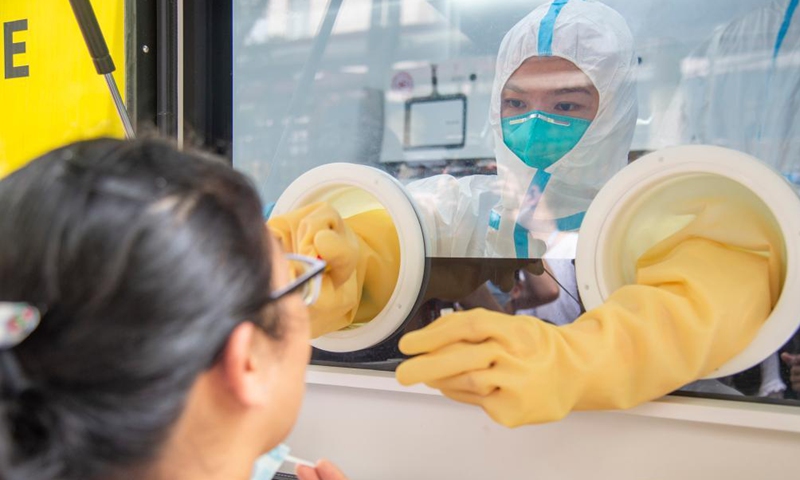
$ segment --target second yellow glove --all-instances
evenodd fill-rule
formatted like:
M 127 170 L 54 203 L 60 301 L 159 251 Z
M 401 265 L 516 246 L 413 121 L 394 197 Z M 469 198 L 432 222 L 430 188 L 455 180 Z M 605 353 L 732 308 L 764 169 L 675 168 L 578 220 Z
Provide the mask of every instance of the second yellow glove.
M 691 224 L 644 253 L 638 264 L 636 284 L 619 288 L 602 306 L 588 311 L 571 324 L 560 328 L 531 317 L 513 316 L 481 310 L 454 313 L 400 339 L 400 349 L 408 355 L 419 355 L 401 364 L 396 373 L 399 382 L 406 385 L 423 382 L 456 400 L 481 406 L 497 422 L 509 426 L 558 420 L 573 410 L 628 408 L 666 394 L 712 372 L 747 346 L 771 311 L 780 290 L 781 264 L 777 238 L 766 223 L 729 203 L 711 200 L 693 209 L 697 217 Z

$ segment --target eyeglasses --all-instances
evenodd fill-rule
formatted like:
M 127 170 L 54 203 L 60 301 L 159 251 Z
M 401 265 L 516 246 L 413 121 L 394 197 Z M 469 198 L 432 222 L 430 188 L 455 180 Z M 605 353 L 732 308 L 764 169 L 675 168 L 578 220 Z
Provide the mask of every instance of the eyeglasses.
M 321 260 L 301 255 L 293 254 L 284 254 L 297 277 L 287 285 L 275 291 L 270 294 L 270 300 L 275 301 L 287 295 L 295 292 L 300 293 L 305 304 L 308 306 L 312 305 L 317 299 L 321 288 L 322 279 L 321 275 L 326 267 L 326 262 Z

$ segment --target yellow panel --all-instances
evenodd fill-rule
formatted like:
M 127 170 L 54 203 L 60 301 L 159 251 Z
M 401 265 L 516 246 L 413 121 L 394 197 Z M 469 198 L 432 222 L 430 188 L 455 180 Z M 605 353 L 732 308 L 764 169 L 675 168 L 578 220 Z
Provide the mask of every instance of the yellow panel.
M 124 132 L 103 76 L 97 74 L 68 0 L 1 0 L 0 5 L 0 177 L 4 176 L 33 158 L 53 148 L 72 141 L 99 136 L 123 137 Z M 120 89 L 124 94 L 124 0 L 93 0 L 93 6 L 117 69 L 114 75 Z M 10 57 L 13 68 L 6 68 Z

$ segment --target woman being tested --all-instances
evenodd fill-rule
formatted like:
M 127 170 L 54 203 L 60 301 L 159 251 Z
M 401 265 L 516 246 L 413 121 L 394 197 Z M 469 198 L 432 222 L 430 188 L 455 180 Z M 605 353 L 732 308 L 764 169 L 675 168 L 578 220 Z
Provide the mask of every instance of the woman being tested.
M 314 286 L 324 264 L 314 259 L 285 255 L 263 226 L 259 197 L 245 178 L 219 161 L 178 152 L 165 144 L 149 141 L 126 142 L 106 139 L 75 144 L 43 156 L 0 182 L 0 477 L 7 480 L 177 479 L 250 479 L 255 460 L 279 444 L 295 423 L 304 389 L 304 371 L 310 355 L 307 304 L 316 299 Z M 306 480 L 344 480 L 344 476 L 329 462 L 321 461 L 315 468 L 299 467 L 298 476 Z

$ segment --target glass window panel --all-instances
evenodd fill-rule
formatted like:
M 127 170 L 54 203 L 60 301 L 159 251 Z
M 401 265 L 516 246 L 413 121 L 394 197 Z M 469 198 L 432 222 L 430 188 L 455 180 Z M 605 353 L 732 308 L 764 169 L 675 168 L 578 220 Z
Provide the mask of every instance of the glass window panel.
M 530 232 L 526 256 L 515 239 L 500 257 L 544 256 L 547 269 L 538 277 L 516 271 L 516 290 L 503 293 L 498 282 L 484 284 L 480 293 L 457 302 L 434 300 L 425 303 L 407 329 L 421 327 L 447 309 L 482 305 L 535 315 L 558 325 L 571 322 L 581 313 L 573 262 L 582 213 L 606 178 L 643 154 L 666 146 L 696 143 L 720 145 L 749 153 L 774 167 L 789 180 L 800 186 L 800 122 L 796 116 L 800 77 L 800 19 L 793 0 L 738 0 L 676 1 L 610 0 L 603 2 L 621 15 L 625 27 L 598 17 L 599 33 L 587 34 L 571 61 L 590 81 L 584 86 L 582 75 L 539 77 L 573 90 L 557 102 L 502 97 L 503 105 L 492 105 L 497 59 L 505 33 L 543 2 L 526 0 L 267 0 L 234 3 L 234 165 L 253 177 L 266 204 L 274 203 L 286 187 L 301 174 L 324 163 L 347 162 L 373 166 L 395 176 L 412 192 L 431 194 L 436 206 L 469 203 L 483 212 L 467 235 L 472 249 L 434 256 L 431 273 L 478 265 L 486 271 L 501 264 L 484 244 L 507 213 L 493 208 L 507 196 L 509 181 L 491 182 L 505 174 L 522 185 L 516 199 L 522 226 Z M 748 372 L 720 381 L 695 383 L 688 390 L 733 398 L 742 394 L 767 401 L 797 398 L 788 376 L 789 366 L 776 355 Z M 544 114 L 525 118 L 551 123 L 585 116 L 590 126 L 582 133 L 573 129 L 578 144 L 548 142 L 550 150 L 523 159 L 533 147 L 525 142 L 531 135 L 519 130 L 520 143 L 512 142 L 511 123 L 499 138 L 501 118 L 517 118 L 510 111 L 525 114 L 536 111 Z M 618 125 L 610 125 L 609 110 L 623 106 L 621 88 L 611 86 L 628 68 L 602 64 L 623 49 L 624 28 L 631 30 L 635 115 L 618 114 Z M 485 195 L 448 197 L 443 189 L 430 191 L 431 178 L 443 175 L 474 193 L 479 183 Z M 352 361 L 391 361 L 398 352 L 390 344 L 369 358 L 353 357 Z M 532 285 L 545 280 L 558 291 L 557 298 L 543 303 L 548 285 Z M 539 21 L 534 43 L 540 49 L 548 40 Z M 553 34 L 553 49 L 562 48 L 558 31 Z M 534 239 L 540 239 L 545 248 L 534 255 Z M 547 153 L 557 159 L 550 165 L 541 164 Z M 495 126 L 492 122 L 492 107 L 501 112 Z M 580 150 L 595 135 L 596 147 Z M 793 341 L 783 351 L 800 351 Z M 631 135 L 618 135 L 619 129 L 632 128 Z M 572 169 L 561 165 L 572 154 Z M 508 158 L 519 161 L 508 168 Z M 619 159 L 608 153 L 620 151 Z

